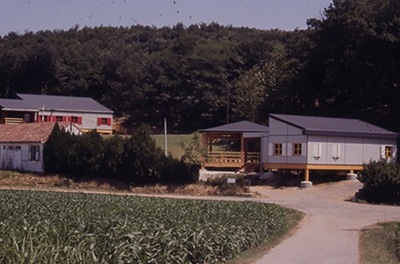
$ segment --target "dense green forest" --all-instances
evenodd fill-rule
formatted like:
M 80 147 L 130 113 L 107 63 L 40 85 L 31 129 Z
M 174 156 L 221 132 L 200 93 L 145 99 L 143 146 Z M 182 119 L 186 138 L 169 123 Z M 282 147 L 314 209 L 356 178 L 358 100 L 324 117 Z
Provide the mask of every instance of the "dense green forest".
M 14 98 L 16 93 L 34 93 L 91 97 L 113 110 L 116 116 L 128 116 L 132 122 L 143 123 L 161 127 L 164 118 L 168 119 L 171 127 L 176 131 L 190 131 L 245 119 L 264 124 L 268 123 L 268 113 L 282 113 L 357 118 L 396 131 L 400 131 L 400 52 L 400 0 L 335 0 L 325 9 L 323 19 L 310 19 L 306 30 L 283 31 L 278 29 L 262 30 L 241 27 L 223 26 L 216 23 L 185 26 L 179 23 L 172 27 L 157 28 L 146 26 L 81 28 L 77 26 L 68 30 L 43 31 L 20 34 L 13 32 L 0 37 L 0 98 Z

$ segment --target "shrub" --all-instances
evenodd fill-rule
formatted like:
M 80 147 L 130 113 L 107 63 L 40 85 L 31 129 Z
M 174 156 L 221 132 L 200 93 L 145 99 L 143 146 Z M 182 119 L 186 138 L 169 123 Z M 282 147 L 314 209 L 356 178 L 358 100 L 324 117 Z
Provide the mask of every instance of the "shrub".
M 388 162 L 385 160 L 378 161 L 372 161 L 368 164 L 364 164 L 359 179 L 364 185 L 363 187 L 357 195 L 357 198 L 365 200 L 372 203 L 381 203 L 400 204 L 400 165 L 396 163 L 392 162 Z
M 69 134 L 59 128 L 58 123 L 56 123 L 53 128 L 52 132 L 49 137 L 44 146 L 43 152 L 44 154 L 44 164 L 46 172 L 51 173 L 61 172 L 65 172 L 68 168 L 68 164 L 64 161 L 68 160 L 70 148 L 69 139 Z
M 130 138 L 123 138 L 117 135 L 104 139 L 95 130 L 81 136 L 75 136 L 60 130 L 57 124 L 56 124 L 44 147 L 44 159 L 45 169 L 47 173 L 61 173 L 72 174 L 76 177 L 83 176 L 94 178 L 99 177 L 118 179 L 130 184 L 156 182 L 162 181 L 167 182 L 193 183 L 198 181 L 199 175 L 199 165 L 178 160 L 170 156 L 166 157 L 161 149 L 157 147 L 155 141 L 151 136 L 151 129 L 146 125 L 142 125 L 134 132 Z

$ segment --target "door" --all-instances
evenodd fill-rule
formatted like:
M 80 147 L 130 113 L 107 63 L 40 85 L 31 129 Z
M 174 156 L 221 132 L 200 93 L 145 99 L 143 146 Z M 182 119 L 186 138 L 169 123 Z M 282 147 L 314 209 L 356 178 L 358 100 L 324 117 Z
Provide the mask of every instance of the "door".
M 13 168 L 17 170 L 21 170 L 21 148 L 20 146 L 16 146 L 14 149 L 14 159 Z
M 12 170 L 17 170 L 21 169 L 21 147 L 19 146 L 8 146 L 6 156 L 7 158 L 6 165 L 7 163 L 6 168 Z

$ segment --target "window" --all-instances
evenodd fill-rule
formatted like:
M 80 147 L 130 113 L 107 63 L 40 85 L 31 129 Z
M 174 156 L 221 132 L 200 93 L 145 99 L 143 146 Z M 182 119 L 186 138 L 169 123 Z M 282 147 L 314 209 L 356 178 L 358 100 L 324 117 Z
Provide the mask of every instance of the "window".
M 29 146 L 29 154 L 28 159 L 32 161 L 32 160 L 36 160 L 36 161 L 40 160 L 40 146 Z
M 107 125 L 108 121 L 108 119 L 106 118 L 101 118 L 100 124 L 103 125 Z
M 274 143 L 274 155 L 277 156 L 281 156 L 282 154 L 282 143 Z
M 97 123 L 98 126 L 103 125 L 111 126 L 111 118 L 98 118 Z
M 296 156 L 301 156 L 302 154 L 302 144 L 300 143 L 293 143 L 293 155 Z
M 385 151 L 384 155 L 385 153 L 385 158 L 388 159 L 393 157 L 393 147 L 389 146 L 385 146 Z
M 30 114 L 24 114 L 24 121 L 28 123 L 30 122 Z
M 58 122 L 62 122 L 63 121 L 63 117 L 61 116 L 56 116 L 56 121 Z
M 70 122 L 77 124 L 82 124 L 82 117 L 74 116 L 72 116 L 67 119 L 70 120 Z
M 44 122 L 49 122 L 50 120 L 49 116 L 45 115 L 41 116 L 41 121 Z

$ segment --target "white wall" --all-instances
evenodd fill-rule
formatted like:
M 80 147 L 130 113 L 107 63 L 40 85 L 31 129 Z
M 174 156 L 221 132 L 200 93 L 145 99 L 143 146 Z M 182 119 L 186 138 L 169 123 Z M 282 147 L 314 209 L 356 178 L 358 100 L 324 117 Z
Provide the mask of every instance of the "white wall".
M 334 137 L 308 136 L 308 147 L 309 151 L 307 157 L 308 164 L 340 165 L 360 165 L 364 163 L 368 163 L 372 160 L 379 160 L 384 157 L 381 153 L 385 146 L 391 146 L 393 149 L 393 160 L 395 159 L 396 151 L 396 140 L 384 139 L 355 138 L 349 137 Z M 318 147 L 320 151 L 320 157 L 318 158 L 315 152 Z
M 44 173 L 43 156 L 43 144 L 37 143 L 33 143 L 31 144 L 27 143 L 23 143 L 17 144 L 19 143 L 12 144 L 6 143 L 2 143 L 0 146 L 0 169 L 18 170 L 31 172 Z M 40 158 L 38 161 L 34 160 L 29 160 L 29 148 L 31 145 L 40 146 Z M 14 150 L 19 146 L 20 151 Z M 13 150 L 9 149 L 9 147 L 13 147 Z
M 79 124 L 75 123 L 75 125 L 84 130 L 91 130 L 95 129 L 100 130 L 112 130 L 113 119 L 113 115 L 111 114 L 86 113 L 74 112 L 70 112 L 64 111 L 66 112 L 54 111 L 41 111 L 40 110 L 39 115 L 56 116 L 65 116 L 70 117 L 72 116 L 77 117 L 81 117 L 82 119 L 82 124 Z M 111 125 L 98 125 L 98 118 L 110 118 L 111 122 Z

